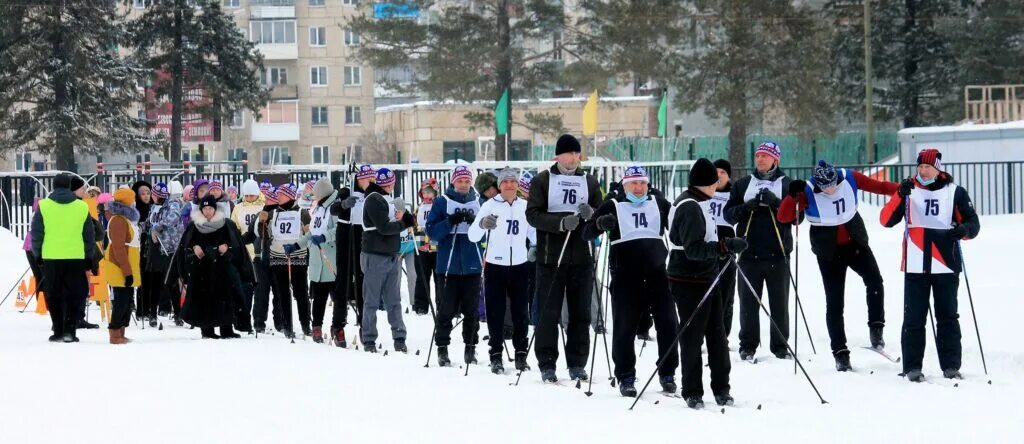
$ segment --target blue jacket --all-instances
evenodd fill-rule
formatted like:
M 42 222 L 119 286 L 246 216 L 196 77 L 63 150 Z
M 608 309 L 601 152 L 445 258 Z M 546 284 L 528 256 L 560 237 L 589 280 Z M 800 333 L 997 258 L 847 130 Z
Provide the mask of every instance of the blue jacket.
M 477 199 L 476 192 L 471 190 L 468 194 L 456 193 L 453 187 L 449 186 L 444 195 L 437 198 L 434 202 L 426 222 L 426 234 L 438 244 L 436 263 L 436 272 L 440 275 L 465 275 L 482 274 L 482 254 L 479 245 L 470 241 L 466 234 L 452 234 L 454 227 L 449 223 L 447 209 L 449 200 L 461 203 L 468 203 Z

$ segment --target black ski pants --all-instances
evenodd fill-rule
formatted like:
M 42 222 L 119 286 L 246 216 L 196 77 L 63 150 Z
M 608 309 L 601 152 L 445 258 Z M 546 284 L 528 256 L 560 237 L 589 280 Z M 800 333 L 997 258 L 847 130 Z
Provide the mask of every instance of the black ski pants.
M 333 304 L 332 309 L 331 328 L 343 328 L 347 323 L 348 305 L 343 296 L 338 294 L 336 282 L 332 281 L 328 282 L 310 282 L 310 289 L 313 296 L 312 315 L 312 323 L 314 327 L 322 327 L 325 314 L 327 301 L 329 297 Z
M 450 342 L 450 336 L 453 329 L 453 319 L 459 311 L 463 316 L 463 324 L 462 329 L 464 345 L 476 345 L 478 341 L 479 315 L 480 275 L 448 275 L 444 280 L 439 312 L 437 317 L 436 334 L 436 342 L 438 346 L 448 346 Z
M 295 332 L 293 321 L 293 315 L 291 301 L 293 296 L 298 307 L 300 325 L 304 333 L 309 331 L 310 321 L 310 303 L 307 282 L 307 266 L 292 265 L 290 275 L 288 265 L 275 265 L 270 267 L 272 273 L 275 286 L 274 294 L 275 304 L 279 308 L 285 329 Z M 275 313 L 275 321 L 278 319 Z
M 611 290 L 613 321 L 612 338 L 612 357 L 615 364 L 614 375 L 619 381 L 636 375 L 635 335 L 641 322 L 652 315 L 657 334 L 659 360 L 665 358 L 658 372 L 660 376 L 671 376 L 675 374 L 679 364 L 678 350 L 673 343 L 678 330 L 678 319 L 664 270 L 625 269 L 613 271 L 611 275 Z
M 936 344 L 940 365 L 943 370 L 960 369 L 962 350 L 957 297 L 959 281 L 959 273 L 934 274 L 916 273 L 905 273 L 904 310 L 904 321 L 902 329 L 903 372 L 921 369 L 926 342 L 926 328 L 931 295 L 935 302 L 934 309 Z
M 491 264 L 486 264 L 484 272 L 485 296 L 487 323 L 489 338 L 489 352 L 490 356 L 502 354 L 504 343 L 504 320 L 507 312 L 511 314 L 512 324 L 512 344 L 516 353 L 525 353 L 528 346 L 528 282 L 524 278 L 531 263 L 527 262 L 513 266 L 506 266 Z
M 739 263 L 740 270 L 746 275 L 757 294 L 753 295 L 743 281 L 740 286 L 740 328 L 739 337 L 741 350 L 756 350 L 760 343 L 760 306 L 755 298 L 763 301 L 762 293 L 767 286 L 768 302 L 771 318 L 778 327 L 778 331 L 771 328 L 770 351 L 774 354 L 788 353 L 787 343 L 789 335 L 788 316 L 788 300 L 790 285 L 787 263 L 783 258 L 764 260 L 749 260 L 741 259 Z
M 679 319 L 685 329 L 681 339 L 682 387 L 681 396 L 686 397 L 702 397 L 704 392 L 703 379 L 702 345 L 706 338 L 712 390 L 715 395 L 728 394 L 730 390 L 729 380 L 731 368 L 727 337 L 724 331 L 721 296 L 716 288 L 707 296 L 707 300 L 701 305 L 700 301 L 710 287 L 710 282 L 699 283 L 672 281 L 671 286 L 672 295 L 678 307 Z
M 68 334 L 75 335 L 78 323 L 82 316 L 88 293 L 89 285 L 85 272 L 87 268 L 85 260 L 45 260 L 43 264 L 44 286 L 45 301 L 51 318 L 52 330 L 56 336 Z
M 554 369 L 559 355 L 558 349 L 559 323 L 563 300 L 567 303 L 568 315 L 565 351 L 567 368 L 586 367 L 590 343 L 589 331 L 591 320 L 593 273 L 593 264 L 562 264 L 559 268 L 555 265 L 538 264 L 537 269 L 536 285 L 538 293 L 539 318 L 535 333 L 535 352 L 540 370 Z
M 851 269 L 862 277 L 865 285 L 868 314 L 868 327 L 884 326 L 884 293 L 883 280 L 871 248 L 851 243 L 837 247 L 833 258 L 826 260 L 819 257 L 817 261 L 821 272 L 826 298 L 826 322 L 831 344 L 832 353 L 837 354 L 843 352 L 848 353 L 844 319 L 845 289 L 847 269 Z
M 420 251 L 416 257 L 417 263 L 417 275 L 421 277 L 417 279 L 415 293 L 413 301 L 413 310 L 421 313 L 430 311 L 430 305 L 429 301 L 431 289 L 435 295 L 435 311 L 440 305 L 439 276 L 437 276 L 435 270 L 437 258 L 437 252 L 424 252 Z M 432 275 L 434 278 L 432 287 L 430 284 Z
M 730 268 L 721 275 L 717 290 L 722 297 L 723 324 L 726 336 L 730 336 L 733 323 L 736 294 L 737 275 L 735 263 L 729 258 L 719 260 L 719 271 L 724 267 Z
M 268 315 L 268 305 L 271 305 L 270 298 L 271 292 L 273 288 L 273 275 L 269 266 L 261 259 L 254 259 L 253 264 L 256 279 L 256 283 L 254 289 L 254 307 L 252 312 L 256 329 L 265 329 Z M 272 312 L 274 321 L 275 329 L 280 331 L 284 328 L 282 316 L 279 309 L 278 298 L 274 296 Z

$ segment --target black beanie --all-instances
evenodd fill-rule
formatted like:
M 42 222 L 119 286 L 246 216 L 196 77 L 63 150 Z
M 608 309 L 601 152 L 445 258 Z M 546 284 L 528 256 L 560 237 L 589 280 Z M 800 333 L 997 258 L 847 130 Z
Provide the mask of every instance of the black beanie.
M 85 181 L 78 176 L 72 175 L 69 188 L 72 191 L 76 191 L 85 186 Z
M 731 164 L 728 160 L 724 159 L 718 159 L 713 163 L 716 168 L 726 171 L 727 175 L 731 176 L 732 172 L 731 168 Z
M 71 175 L 67 173 L 60 173 L 54 177 L 53 182 L 53 189 L 62 188 L 66 189 L 70 188 L 72 179 Z
M 716 184 L 718 180 L 717 170 L 714 164 L 706 158 L 699 158 L 694 164 L 690 170 L 688 180 L 689 186 L 693 187 L 708 186 Z
M 556 144 L 556 150 L 555 154 L 558 155 L 571 152 L 581 152 L 581 146 L 578 140 L 573 136 L 569 134 L 563 134 L 558 140 Z

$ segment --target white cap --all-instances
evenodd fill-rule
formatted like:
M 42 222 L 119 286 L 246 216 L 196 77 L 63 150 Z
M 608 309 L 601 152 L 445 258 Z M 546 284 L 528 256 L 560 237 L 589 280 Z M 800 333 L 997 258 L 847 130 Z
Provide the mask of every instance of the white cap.
M 175 180 L 176 181 L 171 181 L 168 185 L 168 195 L 177 195 L 179 196 L 183 194 L 183 187 L 180 182 Z
M 255 195 L 257 196 L 261 194 L 258 183 L 252 179 L 248 179 L 242 184 L 241 191 L 242 196 L 248 196 Z

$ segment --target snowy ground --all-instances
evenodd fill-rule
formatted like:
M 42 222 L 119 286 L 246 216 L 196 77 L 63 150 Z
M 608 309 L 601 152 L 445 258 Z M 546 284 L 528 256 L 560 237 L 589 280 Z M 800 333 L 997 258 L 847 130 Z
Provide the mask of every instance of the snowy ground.
M 819 354 L 813 356 L 801 328 L 801 358 L 828 404 L 822 406 L 802 375 L 794 375 L 792 361 L 777 361 L 763 347 L 758 365 L 743 364 L 733 353 L 732 387 L 738 405 L 720 412 L 707 392 L 708 410 L 692 412 L 677 400 L 649 390 L 633 412 L 609 383 L 603 348 L 598 350 L 592 398 L 571 385 L 543 386 L 536 370 L 525 374 L 519 387 L 510 387 L 516 374 L 491 375 L 485 365 L 471 367 L 469 377 L 462 376 L 460 334 L 453 335 L 454 368 L 423 368 L 432 325 L 429 317 L 408 316 L 410 354 L 382 356 L 300 341 L 293 345 L 278 335 L 229 341 L 200 341 L 198 331 L 179 328 L 128 330 L 132 345 L 108 346 L 105 330 L 81 331 L 82 344 L 47 344 L 49 317 L 16 313 L 12 296 L 0 311 L 0 442 L 107 442 L 121 440 L 150 442 L 471 442 L 622 442 L 626 440 L 653 442 L 706 437 L 718 441 L 965 442 L 1018 440 L 1023 418 L 1017 408 L 1024 393 L 1024 357 L 1017 326 L 1024 309 L 1018 286 L 1016 260 L 1006 260 L 1024 247 L 1023 216 L 995 216 L 983 218 L 981 237 L 964 245 L 991 377 L 984 376 L 964 285 L 960 292 L 965 380 L 958 385 L 942 379 L 930 337 L 924 364 L 929 383 L 912 384 L 897 376 L 901 368 L 860 347 L 868 344 L 863 285 L 853 272 L 848 278 L 846 322 L 855 373 L 838 374 L 829 353 L 820 278 L 803 227 L 800 264 L 801 294 Z M 897 271 L 902 228 L 886 230 L 877 225 L 877 209 L 862 209 L 885 280 L 888 352 L 899 356 L 899 330 L 902 320 L 902 275 Z M 25 268 L 19 242 L 3 232 L 0 250 L 10 253 L 0 274 L 0 286 L 6 291 Z M 654 368 L 655 354 L 649 344 L 637 367 L 644 380 Z M 381 315 L 381 343 L 391 349 L 386 319 Z M 767 343 L 767 322 L 762 321 L 764 338 Z

